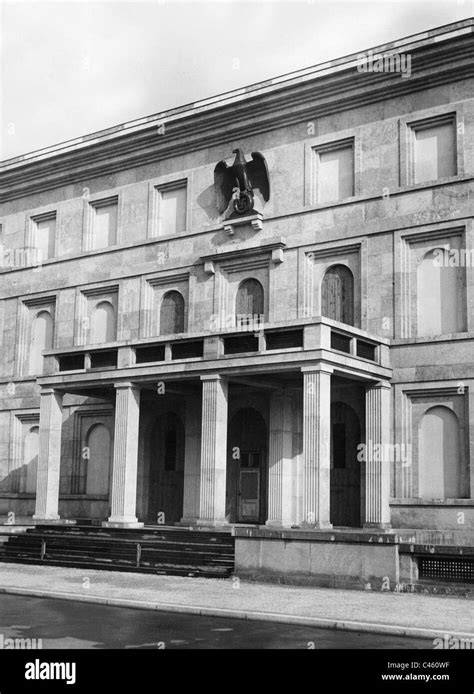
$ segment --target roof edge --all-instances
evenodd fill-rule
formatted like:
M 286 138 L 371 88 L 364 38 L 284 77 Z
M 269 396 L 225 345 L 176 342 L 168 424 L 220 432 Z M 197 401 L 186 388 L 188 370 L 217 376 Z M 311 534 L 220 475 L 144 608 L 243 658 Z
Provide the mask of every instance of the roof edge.
M 5 172 L 63 154 L 80 150 L 95 144 L 101 143 L 142 131 L 154 126 L 159 126 L 221 107 L 228 106 L 254 96 L 269 94 L 279 89 L 319 78 L 326 77 L 357 66 L 362 56 L 370 52 L 379 54 L 384 53 L 398 54 L 456 38 L 474 32 L 474 17 L 425 31 L 341 57 L 223 93 L 211 97 L 120 124 L 11 158 L 0 162 L 0 172 Z

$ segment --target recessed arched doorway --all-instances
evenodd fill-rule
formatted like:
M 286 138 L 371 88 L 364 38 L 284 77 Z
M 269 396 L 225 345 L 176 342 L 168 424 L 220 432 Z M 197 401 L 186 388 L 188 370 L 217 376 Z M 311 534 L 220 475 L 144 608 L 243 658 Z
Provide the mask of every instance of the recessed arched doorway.
M 171 525 L 180 521 L 183 515 L 184 446 L 184 427 L 181 419 L 174 411 L 168 411 L 156 419 L 150 428 L 148 438 L 149 456 L 149 487 L 147 523 Z
M 267 427 L 264 419 L 257 409 L 250 407 L 239 409 L 230 420 L 228 432 L 228 450 L 226 500 L 226 516 L 230 522 L 243 523 L 264 523 L 267 515 Z
M 331 406 L 331 443 L 330 496 L 330 521 L 334 526 L 353 527 L 361 527 L 361 481 L 362 463 L 358 461 L 358 446 L 361 441 L 361 430 L 359 418 L 351 406 L 343 402 L 334 402 Z

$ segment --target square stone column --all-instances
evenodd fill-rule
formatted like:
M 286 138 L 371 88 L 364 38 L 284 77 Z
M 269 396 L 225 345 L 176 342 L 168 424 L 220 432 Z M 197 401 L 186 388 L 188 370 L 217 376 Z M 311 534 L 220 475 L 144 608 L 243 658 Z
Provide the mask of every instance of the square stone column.
M 283 392 L 277 392 L 272 395 L 270 402 L 269 431 L 269 465 L 268 488 L 268 516 L 267 525 L 281 527 L 290 527 L 292 523 L 292 442 L 293 438 L 292 423 L 292 398 Z
M 320 365 L 316 367 L 303 367 L 303 440 L 302 511 L 299 525 L 324 529 L 333 527 L 330 521 L 330 421 L 331 399 L 331 380 L 332 368 L 328 365 Z
M 202 384 L 202 411 L 201 444 L 200 495 L 198 524 L 203 525 L 216 525 L 225 524 L 227 449 L 228 388 L 227 381 L 218 375 L 201 376 Z
M 138 523 L 136 513 L 138 450 L 139 419 L 140 403 L 140 390 L 130 382 L 116 384 L 115 426 L 113 460 L 113 472 L 111 502 L 112 513 L 108 521 L 103 523 L 103 527 L 143 527 L 143 523 Z
M 390 509 L 389 505 L 390 491 L 390 457 L 389 453 L 390 433 L 391 387 L 388 382 L 380 382 L 368 388 L 366 394 L 366 502 L 364 527 L 375 528 L 390 528 Z
M 63 394 L 51 388 L 41 389 L 40 400 L 39 446 L 37 476 L 36 505 L 33 520 L 43 522 L 58 521 L 60 517 L 58 511 L 61 449 L 62 411 Z

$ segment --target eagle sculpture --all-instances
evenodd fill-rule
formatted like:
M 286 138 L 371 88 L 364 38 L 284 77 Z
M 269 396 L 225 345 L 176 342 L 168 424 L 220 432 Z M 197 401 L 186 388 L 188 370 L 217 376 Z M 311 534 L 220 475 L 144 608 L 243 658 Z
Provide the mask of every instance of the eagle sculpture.
M 217 206 L 220 214 L 227 218 L 252 213 L 254 206 L 254 189 L 259 189 L 265 203 L 270 199 L 270 185 L 267 165 L 264 156 L 258 152 L 251 152 L 252 161 L 246 162 L 242 149 L 234 149 L 235 159 L 230 168 L 224 160 L 219 162 L 214 169 L 214 180 L 217 199 Z

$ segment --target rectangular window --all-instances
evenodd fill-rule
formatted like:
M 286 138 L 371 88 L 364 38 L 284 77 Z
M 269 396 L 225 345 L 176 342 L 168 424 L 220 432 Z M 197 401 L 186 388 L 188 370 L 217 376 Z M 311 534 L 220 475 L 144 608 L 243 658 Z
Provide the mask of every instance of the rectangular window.
M 183 233 L 186 229 L 187 187 L 184 185 L 177 187 L 158 189 L 159 199 L 159 210 L 158 208 L 159 217 L 158 221 L 159 235 L 173 235 Z
M 117 220 L 118 202 L 115 198 L 114 200 L 100 201 L 93 204 L 92 209 L 92 249 L 98 249 L 116 245 L 117 241 Z
M 448 121 L 436 122 L 431 121 L 426 124 L 421 123 L 412 127 L 414 135 L 414 183 L 419 183 L 457 175 L 456 156 L 455 128 L 454 119 L 450 118 Z
M 41 260 L 43 260 L 54 257 L 55 251 L 56 223 L 56 214 L 50 214 L 52 215 L 38 217 L 32 219 L 33 227 L 32 242 L 34 247 L 38 250 L 41 255 Z
M 317 202 L 321 203 L 326 202 L 332 202 L 346 198 L 354 195 L 354 156 L 353 143 L 346 143 L 334 144 L 329 147 L 326 146 L 316 149 L 317 165 Z

